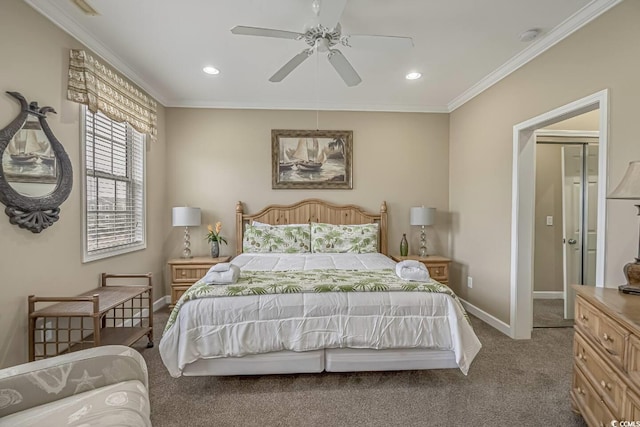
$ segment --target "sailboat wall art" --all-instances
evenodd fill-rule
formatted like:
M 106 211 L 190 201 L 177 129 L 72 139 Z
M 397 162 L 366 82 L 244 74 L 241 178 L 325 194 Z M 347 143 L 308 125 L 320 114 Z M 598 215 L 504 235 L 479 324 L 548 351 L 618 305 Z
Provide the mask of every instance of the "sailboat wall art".
M 352 169 L 353 131 L 325 130 L 278 130 L 272 130 L 272 189 L 352 189 Z

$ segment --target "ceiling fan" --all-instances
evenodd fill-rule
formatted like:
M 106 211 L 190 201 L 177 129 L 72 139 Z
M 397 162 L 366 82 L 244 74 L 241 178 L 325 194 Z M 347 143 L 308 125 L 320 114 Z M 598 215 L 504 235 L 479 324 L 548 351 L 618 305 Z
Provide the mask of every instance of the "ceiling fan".
M 318 23 L 314 26 L 301 33 L 283 30 L 244 26 L 237 26 L 231 29 L 232 34 L 299 40 L 303 40 L 309 47 L 296 55 L 269 78 L 270 82 L 280 82 L 315 52 L 326 53 L 328 60 L 346 84 L 351 87 L 359 84 L 362 80 L 356 71 L 347 59 L 335 46 L 339 44 L 346 47 L 369 49 L 377 49 L 394 50 L 414 47 L 411 38 L 407 37 L 372 35 L 343 35 L 339 21 L 345 7 L 347 0 L 312 0 L 312 9 L 318 17 Z

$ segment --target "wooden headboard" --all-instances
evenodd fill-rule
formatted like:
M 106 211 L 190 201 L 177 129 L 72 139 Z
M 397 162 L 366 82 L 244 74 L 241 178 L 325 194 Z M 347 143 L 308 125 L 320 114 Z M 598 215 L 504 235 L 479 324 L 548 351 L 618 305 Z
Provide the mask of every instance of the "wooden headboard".
M 245 224 L 256 221 L 273 225 L 294 224 L 300 224 L 318 222 L 340 225 L 345 225 L 375 223 L 379 223 L 379 252 L 388 255 L 387 240 L 387 209 L 386 202 L 382 202 L 379 214 L 369 213 L 354 205 L 337 205 L 317 199 L 307 199 L 291 205 L 269 205 L 254 214 L 244 214 L 243 202 L 238 202 L 236 208 L 236 253 L 240 255 L 243 251 L 243 235 Z

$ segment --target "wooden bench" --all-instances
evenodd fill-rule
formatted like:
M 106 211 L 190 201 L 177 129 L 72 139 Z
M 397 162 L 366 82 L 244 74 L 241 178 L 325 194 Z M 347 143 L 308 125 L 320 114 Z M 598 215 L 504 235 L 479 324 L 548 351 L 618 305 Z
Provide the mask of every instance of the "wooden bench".
M 39 297 L 32 295 L 28 296 L 29 326 L 29 360 L 32 361 L 86 348 L 104 345 L 117 344 L 130 346 L 144 336 L 148 337 L 147 347 L 153 347 L 153 321 L 152 274 L 113 274 L 101 273 L 100 287 L 73 297 Z M 129 281 L 143 281 L 145 284 L 110 284 L 116 279 Z M 49 303 L 46 307 L 36 309 L 36 304 Z

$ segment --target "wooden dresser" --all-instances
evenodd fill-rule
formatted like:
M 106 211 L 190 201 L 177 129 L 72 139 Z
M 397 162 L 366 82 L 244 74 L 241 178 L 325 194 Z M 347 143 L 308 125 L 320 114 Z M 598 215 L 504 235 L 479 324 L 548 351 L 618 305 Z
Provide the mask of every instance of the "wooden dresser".
M 183 258 L 172 259 L 168 261 L 171 272 L 171 302 L 169 306 L 170 311 L 174 307 L 177 301 L 188 288 L 200 279 L 203 278 L 211 267 L 219 263 L 230 262 L 231 256 L 221 256 L 216 258 L 206 257 L 195 257 L 187 259 Z
M 401 256 L 395 255 L 391 257 L 394 261 L 399 262 L 405 260 L 415 260 L 423 263 L 429 271 L 431 278 L 443 284 L 448 284 L 449 278 L 449 264 L 451 263 L 451 259 L 445 257 L 434 255 L 430 255 L 425 257 L 421 257 L 417 255 Z
M 581 414 L 589 426 L 611 426 L 613 421 L 640 421 L 640 296 L 629 295 L 621 293 L 616 289 L 607 289 L 574 285 L 577 294 L 576 301 L 574 347 L 574 364 L 571 397 L 573 409 Z

